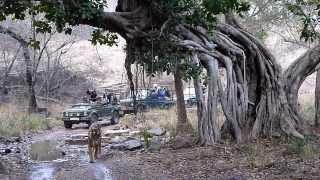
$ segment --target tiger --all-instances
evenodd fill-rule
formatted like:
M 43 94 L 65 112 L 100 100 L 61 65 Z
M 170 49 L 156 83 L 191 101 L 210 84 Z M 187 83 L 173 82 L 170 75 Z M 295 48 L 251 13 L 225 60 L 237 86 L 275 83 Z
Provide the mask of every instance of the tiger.
M 98 159 L 98 155 L 102 154 L 101 153 L 101 128 L 98 122 L 94 122 L 89 128 L 88 135 L 88 151 L 89 155 L 90 163 L 94 163 L 94 161 Z

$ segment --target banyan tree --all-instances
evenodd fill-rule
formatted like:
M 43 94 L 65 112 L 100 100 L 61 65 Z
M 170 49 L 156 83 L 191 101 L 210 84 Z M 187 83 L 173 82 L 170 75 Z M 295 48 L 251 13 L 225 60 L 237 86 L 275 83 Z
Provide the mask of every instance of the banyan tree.
M 304 138 L 304 130 L 307 125 L 300 114 L 298 104 L 298 91 L 305 78 L 314 72 L 320 60 L 320 47 L 316 46 L 299 58 L 284 72 L 275 58 L 261 42 L 238 23 L 237 15 L 248 8 L 246 4 L 241 1 L 215 0 L 205 0 L 201 1 L 195 0 L 119 0 L 115 12 L 104 12 L 99 5 L 91 2 L 92 6 L 87 7 L 101 9 L 97 11 L 82 11 L 79 4 L 90 1 L 81 0 L 65 1 L 61 0 L 42 7 L 46 13 L 46 7 L 57 7 L 57 14 L 53 11 L 48 13 L 47 18 L 56 22 L 67 22 L 71 25 L 78 24 L 86 24 L 110 32 L 116 32 L 127 41 L 127 52 L 126 65 L 127 73 L 133 90 L 132 74 L 130 66 L 137 61 L 148 61 L 148 58 L 133 58 L 134 51 L 149 51 L 153 59 L 154 46 L 160 46 L 161 41 L 171 42 L 167 47 L 161 47 L 161 52 L 156 55 L 180 53 L 184 54 L 190 58 L 193 65 L 203 68 L 207 75 L 208 87 L 208 97 L 204 99 L 199 76 L 194 76 L 194 83 L 198 102 L 197 107 L 199 144 L 213 144 L 220 141 L 222 132 L 232 134 L 238 143 L 254 138 L 263 137 L 270 137 L 276 134 L 280 134 Z M 220 105 L 226 120 L 222 124 L 218 119 L 218 109 Z M 222 83 L 221 70 L 225 72 L 225 84 Z M 83 17 L 76 15 L 76 18 L 73 13 L 90 14 Z

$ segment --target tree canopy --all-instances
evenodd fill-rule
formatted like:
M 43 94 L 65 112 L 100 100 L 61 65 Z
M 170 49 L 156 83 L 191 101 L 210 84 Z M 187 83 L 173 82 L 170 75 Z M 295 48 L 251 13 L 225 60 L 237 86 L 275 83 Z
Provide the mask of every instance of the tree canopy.
M 92 26 L 96 28 L 92 35 L 93 44 L 99 43 L 111 45 L 116 43 L 116 32 L 127 40 L 127 56 L 125 65 L 131 89 L 133 88 L 131 66 L 134 62 L 146 65 L 151 75 L 153 71 L 170 72 L 178 63 L 185 74 L 192 74 L 186 78 L 193 78 L 197 92 L 198 108 L 198 131 L 201 144 L 211 144 L 221 141 L 221 131 L 231 132 L 238 142 L 252 138 L 261 137 L 269 137 L 276 133 L 283 133 L 297 137 L 303 138 L 304 121 L 299 112 L 297 100 L 297 92 L 306 76 L 315 71 L 316 66 L 320 60 L 317 46 L 299 59 L 283 73 L 281 67 L 273 56 L 256 37 L 249 33 L 238 23 L 237 16 L 242 16 L 250 7 L 247 0 L 167 0 L 118 0 L 116 12 L 110 12 L 104 11 L 109 2 L 105 0 L 45 0 L 41 1 L 23 0 L 17 1 L 5 0 L 0 3 L 0 16 L 2 20 L 7 18 L 22 19 L 28 16 L 38 15 L 42 17 L 35 22 L 34 26 L 38 32 L 50 32 L 55 27 L 59 32 L 72 33 L 72 27 L 83 24 Z M 301 37 L 313 40 L 317 35 L 316 26 L 319 4 L 317 0 L 291 0 L 284 2 L 290 11 L 302 18 L 304 24 Z M 191 75 L 200 73 L 203 67 L 208 76 L 208 99 L 203 98 L 198 77 Z M 217 108 L 220 103 L 227 121 L 219 121 Z M 224 69 L 226 73 L 226 87 L 222 87 L 220 69 Z M 316 14 L 309 13 L 308 8 L 315 10 Z

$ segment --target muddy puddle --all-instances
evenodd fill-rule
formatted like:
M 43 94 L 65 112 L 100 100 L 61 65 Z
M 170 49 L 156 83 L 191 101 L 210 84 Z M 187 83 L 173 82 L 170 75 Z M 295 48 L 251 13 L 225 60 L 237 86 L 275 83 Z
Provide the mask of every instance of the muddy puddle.
M 30 151 L 30 159 L 34 161 L 51 161 L 64 158 L 63 157 L 63 151 L 58 148 L 58 143 L 55 141 L 46 140 L 37 142 L 31 144 Z
M 29 152 L 29 156 L 30 162 L 28 180 L 51 180 L 68 179 L 75 174 L 64 166 L 69 167 L 69 164 L 72 164 L 72 166 L 77 167 L 84 172 L 75 172 L 80 174 L 82 173 L 86 174 L 90 173 L 96 180 L 112 180 L 111 170 L 104 165 L 104 164 L 100 162 L 92 163 L 88 163 L 87 146 L 72 145 L 66 146 L 60 142 L 48 140 L 38 141 L 34 143 L 30 146 Z M 57 178 L 56 174 L 62 174 Z M 87 179 L 84 176 L 83 179 Z
M 34 165 L 31 170 L 31 172 L 29 178 L 31 180 L 53 180 L 54 178 L 54 173 L 55 169 L 54 164 L 50 163 L 43 163 L 35 165 Z

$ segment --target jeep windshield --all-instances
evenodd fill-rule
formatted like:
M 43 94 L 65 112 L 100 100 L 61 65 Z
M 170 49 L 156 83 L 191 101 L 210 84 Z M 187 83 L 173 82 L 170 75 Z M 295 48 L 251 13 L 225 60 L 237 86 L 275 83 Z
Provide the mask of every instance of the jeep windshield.
M 88 109 L 92 107 L 91 105 L 77 104 L 79 105 L 74 105 L 70 106 L 73 108 L 80 109 Z

